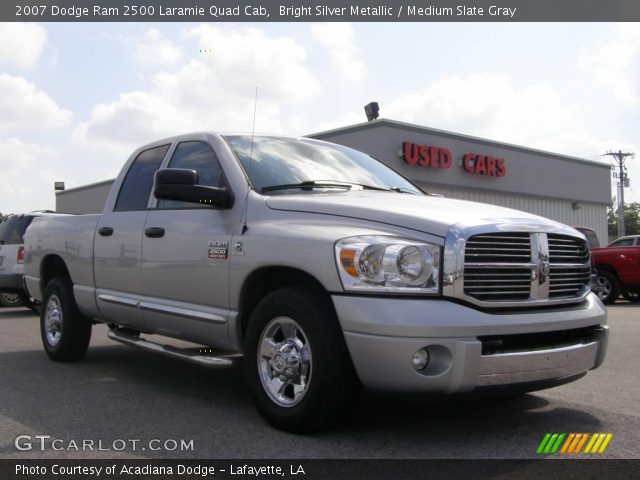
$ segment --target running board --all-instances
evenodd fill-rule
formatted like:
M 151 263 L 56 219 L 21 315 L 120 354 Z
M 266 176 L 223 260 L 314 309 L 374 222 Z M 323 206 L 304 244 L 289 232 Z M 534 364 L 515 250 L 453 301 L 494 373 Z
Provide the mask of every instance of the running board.
M 120 328 L 115 328 L 108 331 L 108 337 L 113 340 L 121 343 L 161 354 L 169 357 L 178 358 L 211 368 L 215 368 L 228 367 L 236 364 L 238 360 L 242 358 L 242 355 L 238 353 L 225 353 L 214 355 L 211 349 L 205 347 L 199 348 L 189 348 L 183 349 L 150 341 L 126 329 Z M 211 353 L 207 352 L 209 349 Z

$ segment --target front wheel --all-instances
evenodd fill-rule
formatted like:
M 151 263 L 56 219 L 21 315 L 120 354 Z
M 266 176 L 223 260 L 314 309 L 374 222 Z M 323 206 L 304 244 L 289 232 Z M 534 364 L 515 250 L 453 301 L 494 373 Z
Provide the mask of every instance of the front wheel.
M 90 320 L 83 316 L 78 309 L 74 298 L 71 284 L 67 279 L 55 278 L 48 283 L 45 289 L 40 316 L 41 336 L 44 348 L 48 356 L 55 361 L 73 361 L 82 359 L 86 353 L 90 341 L 92 326 Z
M 615 275 L 607 271 L 597 271 L 594 288 L 594 293 L 606 304 L 613 304 L 619 295 L 620 289 L 619 283 Z
M 310 432 L 328 428 L 346 413 L 357 389 L 357 379 L 337 320 L 328 300 L 319 295 L 300 288 L 284 288 L 266 295 L 253 312 L 245 336 L 245 374 L 249 390 L 258 409 L 268 422 L 280 429 L 296 433 Z

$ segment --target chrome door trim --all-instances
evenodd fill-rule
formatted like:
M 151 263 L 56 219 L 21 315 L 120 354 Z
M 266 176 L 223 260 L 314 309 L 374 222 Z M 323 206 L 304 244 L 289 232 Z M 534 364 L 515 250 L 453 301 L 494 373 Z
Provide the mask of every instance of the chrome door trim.
M 146 300 L 141 300 L 138 307 L 144 310 L 175 315 L 201 321 L 211 323 L 223 324 L 227 323 L 226 318 L 220 315 L 213 314 L 186 308 L 160 304 Z
M 110 294 L 106 294 L 102 293 L 98 295 L 98 299 L 105 302 L 134 307 L 139 307 L 140 300 L 136 300 L 128 297 L 124 297 L 116 295 Z

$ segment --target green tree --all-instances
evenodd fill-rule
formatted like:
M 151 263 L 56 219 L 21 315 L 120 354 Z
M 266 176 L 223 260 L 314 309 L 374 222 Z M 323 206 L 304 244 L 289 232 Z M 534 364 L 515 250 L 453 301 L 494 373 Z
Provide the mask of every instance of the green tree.
M 626 235 L 635 235 L 640 234 L 640 202 L 633 202 L 631 203 L 625 203 L 625 223 Z M 608 218 L 608 231 L 610 236 L 617 236 L 618 232 L 617 209 L 617 204 L 614 197 L 612 206 L 608 208 L 607 214 Z

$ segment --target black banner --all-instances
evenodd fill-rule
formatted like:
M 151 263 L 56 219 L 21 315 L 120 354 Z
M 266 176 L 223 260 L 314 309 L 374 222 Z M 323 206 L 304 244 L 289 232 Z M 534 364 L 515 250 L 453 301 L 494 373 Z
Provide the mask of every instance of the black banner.
M 419 1 L 409 0 L 360 0 L 346 4 L 341 0 L 122 0 L 4 0 L 0 5 L 0 21 L 51 22 L 165 22 L 341 22 L 523 22 L 635 22 L 640 21 L 640 2 L 633 0 L 470 0 L 463 1 L 443 0 Z
M 489 478 L 549 480 L 553 478 L 572 479 L 601 479 L 614 478 L 618 480 L 637 478 L 637 473 L 640 469 L 640 460 L 593 460 L 589 459 L 563 460 L 542 459 L 538 460 L 59 460 L 0 460 L 0 477 L 4 480 L 34 480 L 38 479 L 83 480 L 159 480 L 234 479 L 238 480 L 255 479 L 317 480 L 324 479 L 360 479 L 373 480 Z

